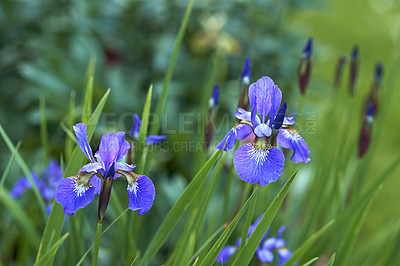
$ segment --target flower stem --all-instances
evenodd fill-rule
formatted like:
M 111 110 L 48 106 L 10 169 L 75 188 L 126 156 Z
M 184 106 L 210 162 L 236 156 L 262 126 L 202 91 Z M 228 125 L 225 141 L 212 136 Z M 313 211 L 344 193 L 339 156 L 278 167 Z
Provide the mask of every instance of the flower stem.
M 97 226 L 95 239 L 94 250 L 93 257 L 93 261 L 92 265 L 95 266 L 97 265 L 99 249 L 100 241 L 101 236 L 102 222 L 98 221 Z

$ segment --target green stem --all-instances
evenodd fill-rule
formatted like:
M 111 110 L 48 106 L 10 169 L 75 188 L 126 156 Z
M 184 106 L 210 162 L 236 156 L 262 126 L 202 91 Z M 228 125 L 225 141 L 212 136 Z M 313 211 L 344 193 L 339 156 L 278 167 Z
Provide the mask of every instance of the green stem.
M 97 226 L 95 239 L 94 250 L 93 257 L 93 261 L 92 265 L 95 266 L 97 265 L 99 249 L 100 244 L 101 232 L 102 226 L 102 222 L 98 221 Z
M 245 222 L 245 224 L 242 232 L 242 236 L 240 248 L 241 246 L 242 248 L 246 241 L 248 232 L 253 215 L 257 199 L 258 195 L 258 189 L 255 189 L 260 185 L 255 185 L 253 188 L 253 193 L 255 193 L 254 197 L 253 197 L 248 210 L 247 215 Z

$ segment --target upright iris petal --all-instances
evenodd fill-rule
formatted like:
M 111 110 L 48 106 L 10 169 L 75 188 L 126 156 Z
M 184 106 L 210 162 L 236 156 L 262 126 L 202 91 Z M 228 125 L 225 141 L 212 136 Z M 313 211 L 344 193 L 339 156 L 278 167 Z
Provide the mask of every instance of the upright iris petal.
M 131 129 L 129 133 L 130 136 L 136 139 L 138 138 L 141 125 L 141 120 L 138 114 L 135 113 L 133 117 L 133 124 Z
M 284 157 L 283 152 L 276 148 L 277 147 L 272 147 L 266 150 L 261 148 L 257 150 L 252 144 L 248 143 L 238 148 L 234 155 L 234 164 L 235 168 L 238 173 L 239 177 L 246 182 L 250 184 L 258 183 L 262 186 L 266 185 L 277 180 L 281 174 L 283 170 L 284 162 Z

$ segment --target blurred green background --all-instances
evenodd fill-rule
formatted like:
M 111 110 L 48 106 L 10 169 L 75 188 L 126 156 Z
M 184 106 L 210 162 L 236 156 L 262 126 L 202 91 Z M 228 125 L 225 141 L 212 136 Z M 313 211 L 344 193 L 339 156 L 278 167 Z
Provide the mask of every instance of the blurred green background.
M 20 150 L 31 169 L 40 168 L 42 158 L 41 143 L 38 138 L 40 130 L 39 99 L 45 98 L 52 157 L 60 158 L 64 151 L 64 132 L 60 126 L 60 122 L 66 123 L 71 93 L 75 91 L 78 115 L 83 92 L 85 74 L 90 58 L 94 57 L 96 61 L 94 84 L 94 103 L 98 102 L 108 87 L 113 89 L 92 144 L 98 145 L 101 134 L 109 130 L 130 130 L 132 113 L 141 113 L 149 84 L 154 83 L 154 102 L 158 99 L 172 52 L 176 34 L 188 1 L 178 0 L 163 1 L 159 0 L 141 1 L 118 0 L 110 1 L 47 0 L 33 1 L 3 0 L 0 4 L 0 121 L 13 141 L 24 140 Z M 326 101 L 334 97 L 333 78 L 338 57 L 343 54 L 349 56 L 354 44 L 360 47 L 360 68 L 355 97 L 366 98 L 373 79 L 375 63 L 382 62 L 384 66 L 383 91 L 400 31 L 400 4 L 393 0 L 376 1 L 372 0 L 332 1 L 313 0 L 289 1 L 227 1 L 202 1 L 195 2 L 189 25 L 181 47 L 169 94 L 160 134 L 168 134 L 168 142 L 194 140 L 193 132 L 198 133 L 198 117 L 193 115 L 191 133 L 169 134 L 167 129 L 179 129 L 179 114 L 186 113 L 196 114 L 205 90 L 218 81 L 221 87 L 221 96 L 217 122 L 234 111 L 238 100 L 237 82 L 246 57 L 252 61 L 252 82 L 264 75 L 272 77 L 282 90 L 294 113 L 299 103 L 296 71 L 303 47 L 309 37 L 314 38 L 313 69 L 305 108 L 306 112 L 316 112 L 317 125 L 330 123 L 322 120 Z M 184 181 L 192 171 L 193 159 L 187 152 L 169 150 L 157 154 L 152 175 L 160 179 L 160 199 L 169 198 L 166 204 L 172 204 L 184 186 Z M 400 112 L 398 112 L 396 99 L 400 99 L 399 90 L 395 89 L 390 102 L 382 102 L 390 108 L 367 176 L 375 176 L 382 172 L 399 153 L 398 137 Z M 365 239 L 388 221 L 399 217 L 398 194 L 400 168 L 396 170 L 386 182 L 373 205 L 362 230 L 361 239 Z M 4 143 L 0 141 L 0 164 L 3 170 L 10 155 Z M 225 122 L 217 132 L 214 141 L 219 141 L 235 120 L 230 114 L 230 122 Z M 9 188 L 22 173 L 16 165 L 5 185 Z M 325 140 L 311 141 L 313 134 L 303 136 L 316 146 L 335 139 L 335 135 L 325 136 Z M 360 129 L 361 118 L 346 125 L 352 131 Z M 341 85 L 348 88 L 348 64 Z M 310 146 L 311 157 L 320 156 L 313 152 L 317 147 Z M 312 162 L 301 168 L 312 167 Z M 169 186 L 174 187 L 171 195 Z

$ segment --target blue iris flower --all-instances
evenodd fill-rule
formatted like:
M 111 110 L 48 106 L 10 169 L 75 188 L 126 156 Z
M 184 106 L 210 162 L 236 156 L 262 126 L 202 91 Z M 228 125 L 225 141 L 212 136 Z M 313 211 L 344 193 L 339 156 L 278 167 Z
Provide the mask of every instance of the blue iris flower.
M 56 194 L 56 187 L 58 183 L 62 178 L 63 173 L 61 168 L 55 160 L 51 160 L 48 165 L 47 169 L 43 170 L 42 174 L 42 178 L 40 180 L 38 173 L 34 171 L 31 174 L 33 180 L 44 200 L 46 204 L 46 211 L 49 216 L 52 207 L 52 203 L 55 198 Z M 32 183 L 27 177 L 23 177 L 18 179 L 10 192 L 10 196 L 14 198 L 18 198 L 27 190 L 32 190 Z
M 74 214 L 77 210 L 86 206 L 93 200 L 95 194 L 100 194 L 102 185 L 102 181 L 109 177 L 109 172 L 113 175 L 112 180 L 120 176 L 125 177 L 128 183 L 127 189 L 129 200 L 129 209 L 136 211 L 141 215 L 149 210 L 152 206 L 155 196 L 155 189 L 151 179 L 143 175 L 138 175 L 133 172 L 135 165 L 131 165 L 117 161 L 124 157 L 130 148 L 130 144 L 124 139 L 125 132 L 107 133 L 102 136 L 99 149 L 94 156 L 88 142 L 86 124 L 80 123 L 73 127 L 76 135 L 78 144 L 84 154 L 89 158 L 90 162 L 82 167 L 76 176 L 65 178 L 60 181 L 57 187 L 56 194 L 56 201 L 62 205 L 65 213 L 69 215 Z
M 307 145 L 301 136 L 291 127 L 295 122 L 293 117 L 285 117 L 286 107 L 286 101 L 280 109 L 282 98 L 282 92 L 275 84 L 271 78 L 265 76 L 249 86 L 249 97 L 251 112 L 248 112 L 243 109 L 239 108 L 235 115 L 240 121 L 231 129 L 217 146 L 218 149 L 226 151 L 232 149 L 235 143 L 236 139 L 243 140 L 253 133 L 256 137 L 252 143 L 247 143 L 238 148 L 234 155 L 234 166 L 240 178 L 250 184 L 258 183 L 263 186 L 276 181 L 282 173 L 285 159 L 281 150 L 276 147 L 277 144 L 284 148 L 290 149 L 294 152 L 290 159 L 296 163 L 304 162 L 306 163 L 310 161 L 309 157 L 310 153 Z
M 139 140 L 138 139 L 141 126 L 141 120 L 138 114 L 135 113 L 133 117 L 133 124 L 129 134 L 130 137 L 134 138 L 135 141 Z M 152 136 L 147 136 L 145 140 L 145 141 L 147 145 L 151 145 L 157 143 L 158 143 L 166 139 L 166 136 L 160 135 L 154 135 Z
M 276 250 L 278 257 L 278 265 L 282 265 L 293 255 L 285 246 L 285 240 L 281 236 L 284 230 L 285 230 L 285 226 L 282 226 L 277 233 L 277 237 L 273 237 L 267 238 L 268 233 L 269 235 L 270 228 L 268 228 L 261 241 L 256 251 L 257 256 L 262 263 L 272 263 L 274 259 L 274 251 Z M 226 246 L 222 249 L 217 258 L 216 262 L 224 264 L 228 262 L 231 257 L 236 251 L 240 246 L 241 242 L 241 238 L 238 238 L 234 246 Z M 250 225 L 248 233 L 247 238 L 253 233 L 255 229 L 262 217 L 262 214 L 255 222 L 254 224 Z

